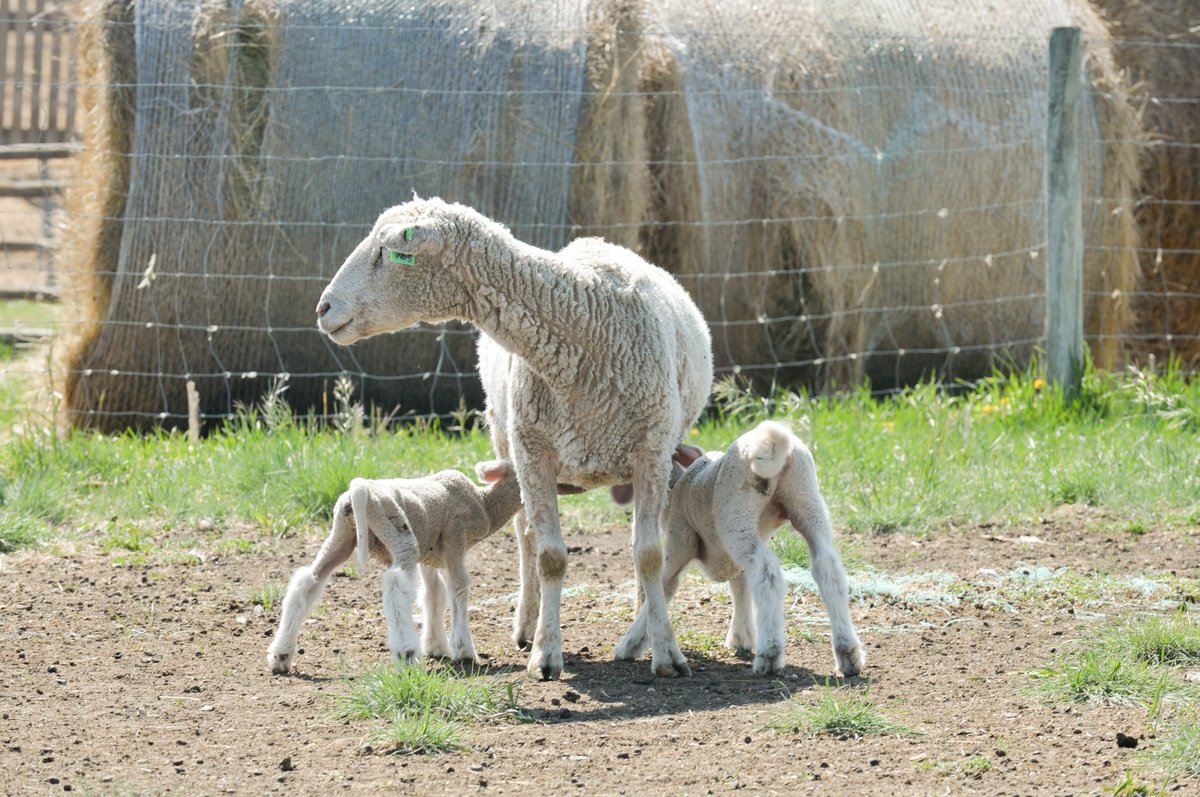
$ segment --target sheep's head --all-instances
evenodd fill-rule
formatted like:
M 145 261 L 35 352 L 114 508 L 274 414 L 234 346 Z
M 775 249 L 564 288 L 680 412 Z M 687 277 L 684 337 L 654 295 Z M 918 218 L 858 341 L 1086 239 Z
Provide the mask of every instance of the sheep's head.
M 323 292 L 317 307 L 318 327 L 336 343 L 348 345 L 362 338 L 403 329 L 421 322 L 437 322 L 449 319 L 456 299 L 454 281 L 446 278 L 442 254 L 446 247 L 446 224 L 439 211 L 447 206 L 437 200 L 416 200 L 392 208 L 381 214 L 372 231 L 347 258 Z

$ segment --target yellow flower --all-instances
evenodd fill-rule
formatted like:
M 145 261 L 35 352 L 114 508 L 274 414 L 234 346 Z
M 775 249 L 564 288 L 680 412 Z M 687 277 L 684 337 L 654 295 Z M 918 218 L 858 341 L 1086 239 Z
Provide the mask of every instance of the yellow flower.
M 997 408 L 991 404 L 986 404 L 982 406 L 981 411 L 986 414 L 994 412 Z
M 1007 405 L 1010 403 L 1010 399 L 1007 397 L 1003 397 L 999 399 L 999 404 L 1002 405 Z
M 690 436 L 694 437 L 699 435 L 699 433 L 698 429 L 694 428 L 693 427 L 690 431 Z
M 1033 383 L 1033 389 L 1037 390 L 1041 390 L 1045 385 L 1045 381 L 1040 378 L 1036 378 Z
M 890 421 L 886 421 L 882 423 L 882 429 L 889 432 L 893 431 L 894 427 L 894 422 Z

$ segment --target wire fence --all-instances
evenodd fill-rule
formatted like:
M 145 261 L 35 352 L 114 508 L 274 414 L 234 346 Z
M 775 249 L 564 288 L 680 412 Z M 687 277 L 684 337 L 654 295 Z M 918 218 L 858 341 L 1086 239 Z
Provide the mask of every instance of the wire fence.
M 1031 0 L 1010 13 L 967 1 L 946 14 L 892 0 L 832 11 L 823 5 L 700 2 L 55 4 L 0 0 L 7 106 L 22 98 L 78 98 L 79 112 L 5 110 L 6 141 L 31 140 L 8 131 L 35 118 L 48 141 L 52 115 L 81 149 L 66 161 L 0 161 L 0 185 L 38 179 L 46 190 L 34 197 L 0 197 L 0 366 L 11 405 L 62 409 L 74 424 L 106 429 L 187 424 L 189 381 L 196 387 L 201 415 L 208 422 L 227 417 L 285 378 L 294 409 L 329 415 L 335 381 L 345 373 L 355 384 L 357 396 L 384 413 L 448 415 L 481 404 L 472 329 L 458 325 L 416 329 L 339 349 L 315 331 L 313 309 L 318 295 L 381 210 L 416 193 L 463 202 L 506 224 L 518 238 L 554 250 L 581 235 L 598 235 L 634 249 L 677 276 L 710 321 L 719 376 L 735 376 L 764 392 L 775 387 L 830 392 L 868 382 L 879 393 L 931 377 L 950 381 L 1021 367 L 1045 347 L 1046 44 L 1053 26 L 1076 23 L 1084 32 L 1087 85 L 1083 126 L 1085 336 L 1093 357 L 1103 367 L 1174 357 L 1193 368 L 1200 354 L 1200 20 L 1187 4 L 1156 0 L 1177 13 L 1120 19 L 1123 4 Z M 65 65 L 61 45 L 34 47 L 34 36 L 79 41 L 77 61 Z M 16 53 L 59 52 L 35 79 Z M 61 294 L 61 302 L 12 301 Z M 53 245 L 53 258 L 27 240 Z

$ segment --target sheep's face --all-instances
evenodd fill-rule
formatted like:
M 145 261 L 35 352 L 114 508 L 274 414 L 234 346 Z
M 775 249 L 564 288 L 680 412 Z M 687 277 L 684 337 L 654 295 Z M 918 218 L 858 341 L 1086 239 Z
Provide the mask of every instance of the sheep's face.
M 348 257 L 323 292 L 317 307 L 318 328 L 337 343 L 345 346 L 374 335 L 401 330 L 421 322 L 438 322 L 450 319 L 454 287 L 443 273 L 441 253 L 446 246 L 437 218 L 428 212 L 427 202 L 416 201 L 389 209 L 380 216 L 371 232 Z

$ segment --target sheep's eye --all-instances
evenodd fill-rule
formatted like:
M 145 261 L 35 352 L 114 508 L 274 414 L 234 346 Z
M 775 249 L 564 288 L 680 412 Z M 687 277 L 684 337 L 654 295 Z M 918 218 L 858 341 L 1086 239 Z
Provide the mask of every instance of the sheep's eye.
M 415 255 L 404 254 L 395 250 L 388 249 L 387 252 L 388 256 L 388 260 L 390 263 L 410 266 L 415 264 Z

